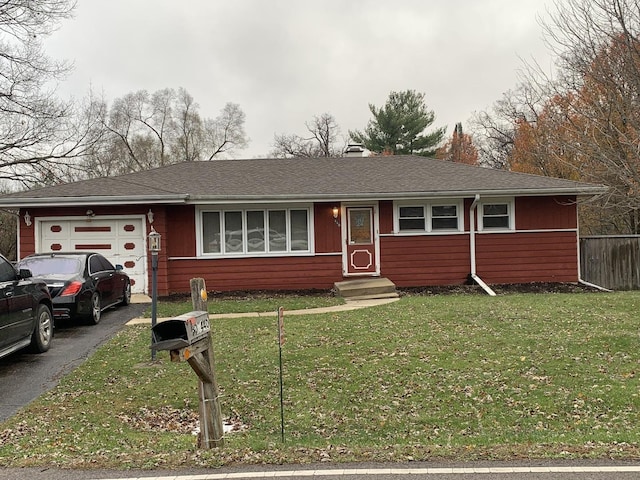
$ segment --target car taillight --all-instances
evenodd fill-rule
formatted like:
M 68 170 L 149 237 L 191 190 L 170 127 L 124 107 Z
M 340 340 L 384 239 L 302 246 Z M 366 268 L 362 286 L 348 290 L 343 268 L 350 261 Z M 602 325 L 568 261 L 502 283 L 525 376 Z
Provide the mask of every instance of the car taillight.
M 81 289 L 82 287 L 82 283 L 78 281 L 75 281 L 68 284 L 60 294 L 60 296 L 69 296 L 77 294 Z

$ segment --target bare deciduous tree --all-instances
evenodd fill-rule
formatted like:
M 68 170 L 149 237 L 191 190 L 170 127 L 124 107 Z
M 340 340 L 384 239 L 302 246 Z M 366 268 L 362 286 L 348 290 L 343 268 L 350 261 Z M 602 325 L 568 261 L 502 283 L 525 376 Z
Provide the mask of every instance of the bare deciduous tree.
M 561 148 L 550 152 L 557 161 L 564 161 L 574 168 L 583 180 L 606 184 L 609 188 L 608 194 L 601 199 L 601 207 L 608 213 L 599 217 L 608 219 L 608 224 L 599 229 L 598 233 L 640 233 L 640 2 L 636 0 L 568 0 L 557 4 L 557 11 L 545 27 L 545 31 L 559 59 L 560 76 L 556 82 L 547 82 L 547 88 L 551 87 L 552 98 L 562 98 L 566 109 L 561 128 L 554 128 L 549 132 L 557 139 L 566 139 Z
M 57 167 L 69 165 L 71 159 L 82 157 L 101 134 L 93 121 L 87 123 L 77 122 L 73 102 L 63 102 L 56 97 L 54 85 L 70 71 L 70 65 L 64 62 L 54 61 L 45 55 L 41 40 L 57 29 L 63 21 L 71 16 L 75 5 L 73 0 L 7 0 L 0 3 L 0 92 L 0 178 L 16 181 L 25 186 L 55 180 Z
M 478 150 L 480 164 L 499 169 L 509 169 L 511 156 L 514 148 L 517 125 L 523 121 L 536 123 L 538 112 L 546 98 L 526 83 L 522 82 L 516 89 L 504 93 L 501 99 L 495 102 L 490 111 L 477 112 L 472 116 L 471 126 L 474 142 Z
M 17 212 L 0 211 L 0 252 L 8 259 L 12 261 L 17 259 L 17 238 L 16 234 L 17 230 L 17 223 L 18 219 Z
M 223 108 L 216 119 L 204 119 L 202 156 L 204 160 L 211 160 L 215 157 L 233 153 L 237 150 L 243 149 L 247 146 L 249 141 L 244 130 L 245 115 L 238 104 L 232 103 L 227 103 Z
M 527 91 L 531 102 L 516 102 L 518 110 L 498 111 L 479 118 L 487 133 L 504 127 L 505 149 L 500 157 L 508 166 L 519 170 L 553 175 L 608 185 L 609 192 L 592 203 L 589 217 L 601 223 L 586 225 L 592 233 L 640 233 L 640 0 L 564 0 L 555 4 L 556 10 L 543 26 L 550 47 L 557 58 L 557 71 L 553 78 L 538 68 L 529 67 L 520 91 Z M 495 137 L 487 136 L 489 146 Z M 515 111 L 524 112 L 519 118 Z
M 248 145 L 248 141 L 244 128 L 245 114 L 237 104 L 227 103 L 217 118 L 202 118 L 198 112 L 199 106 L 191 95 L 183 88 L 176 90 L 166 88 L 150 94 L 145 90 L 130 93 L 113 101 L 110 110 L 104 99 L 91 95 L 90 105 L 94 105 L 94 111 L 101 111 L 101 121 L 106 135 L 97 143 L 83 163 L 84 175 L 90 177 L 128 173 L 185 161 L 210 160 L 231 156 Z
M 286 157 L 305 157 L 309 158 L 328 157 L 341 157 L 346 146 L 346 142 L 344 139 L 340 140 L 340 128 L 335 119 L 330 113 L 324 113 L 318 116 L 314 116 L 312 122 L 304 122 L 309 135 L 303 137 L 296 134 L 288 134 L 274 135 L 274 140 L 273 149 L 271 155 L 277 158 Z
M 167 164 L 167 146 L 171 129 L 172 104 L 175 98 L 175 92 L 170 89 L 162 89 L 150 95 L 146 90 L 142 90 L 127 94 L 123 97 L 116 99 L 113 103 L 108 116 L 104 120 L 104 125 L 109 134 L 118 140 L 124 147 L 131 165 L 130 170 L 142 170 L 157 166 L 161 166 Z

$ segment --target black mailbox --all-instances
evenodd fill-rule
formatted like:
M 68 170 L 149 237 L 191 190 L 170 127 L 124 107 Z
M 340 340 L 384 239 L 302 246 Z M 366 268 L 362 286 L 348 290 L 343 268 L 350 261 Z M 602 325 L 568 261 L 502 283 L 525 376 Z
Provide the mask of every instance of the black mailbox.
M 192 311 L 174 318 L 163 321 L 152 327 L 152 342 L 151 349 L 156 350 L 178 350 L 192 345 L 196 342 L 205 338 L 209 335 L 210 329 L 209 317 L 207 311 Z

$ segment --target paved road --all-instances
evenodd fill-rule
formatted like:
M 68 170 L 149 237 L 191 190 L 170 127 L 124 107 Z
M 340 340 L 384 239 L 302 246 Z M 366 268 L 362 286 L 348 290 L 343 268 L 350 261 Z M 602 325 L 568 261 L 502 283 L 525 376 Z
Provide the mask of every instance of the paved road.
M 271 479 L 278 477 L 288 480 L 307 480 L 311 477 L 326 480 L 403 480 L 402 477 L 411 477 L 411 480 L 466 480 L 630 480 L 640 478 L 640 463 L 604 461 L 520 462 L 480 462 L 472 464 L 433 464 L 426 462 L 419 462 L 408 464 L 353 464 L 333 465 L 329 464 L 311 465 L 253 466 L 204 470 L 202 469 L 169 471 L 128 471 L 29 469 L 0 469 L 0 480 L 10 479 L 49 480 L 113 480 L 117 479 L 172 480 L 198 480 Z
M 0 359 L 0 423 L 11 417 L 16 411 L 56 385 L 61 378 L 83 362 L 103 343 L 110 338 L 131 319 L 140 316 L 147 305 L 138 303 L 105 311 L 98 326 L 80 325 L 76 323 L 57 321 L 51 350 L 43 354 L 19 353 Z

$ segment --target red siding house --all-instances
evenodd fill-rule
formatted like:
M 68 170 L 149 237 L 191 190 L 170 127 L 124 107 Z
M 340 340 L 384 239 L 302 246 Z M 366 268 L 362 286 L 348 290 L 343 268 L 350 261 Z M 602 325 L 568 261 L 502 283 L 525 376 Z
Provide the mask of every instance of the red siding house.
M 122 176 L 94 179 L 0 196 L 0 207 L 19 210 L 19 258 L 32 253 L 72 250 L 96 250 L 123 266 L 134 281 L 134 292 L 150 291 L 150 255 L 147 249 L 148 235 L 153 229 L 163 236 L 158 261 L 158 295 L 188 292 L 190 278 L 203 277 L 210 291 L 331 289 L 336 282 L 352 278 L 383 276 L 402 287 L 466 284 L 471 279 L 488 284 L 579 281 L 577 200 L 603 193 L 606 187 L 559 179 L 483 168 L 414 156 L 379 156 L 367 157 L 228 160 L 187 162 Z

